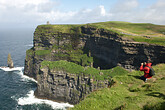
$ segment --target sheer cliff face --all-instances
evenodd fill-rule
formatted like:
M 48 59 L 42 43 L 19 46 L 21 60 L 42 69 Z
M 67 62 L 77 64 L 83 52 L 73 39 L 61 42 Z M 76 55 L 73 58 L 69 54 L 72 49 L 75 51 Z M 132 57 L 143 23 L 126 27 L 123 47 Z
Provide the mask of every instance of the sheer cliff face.
M 94 61 L 94 66 L 100 66 L 101 68 L 105 68 L 105 69 L 114 67 L 118 65 L 123 67 L 127 69 L 138 69 L 141 62 L 145 62 L 146 60 L 150 58 L 152 63 L 154 64 L 163 63 L 165 62 L 165 57 L 163 57 L 165 54 L 165 47 L 163 46 L 156 45 L 152 45 L 145 43 L 134 42 L 125 38 L 121 37 L 118 35 L 114 33 L 112 33 L 103 29 L 99 30 L 97 30 L 93 28 L 88 28 L 82 27 L 82 31 L 85 35 L 89 36 L 91 36 L 87 38 L 85 44 L 85 48 L 87 48 L 92 51 L 91 52 L 92 56 L 98 60 L 99 60 L 99 63 Z
M 165 47 L 162 46 L 152 45 L 141 43 L 127 41 L 121 40 L 116 40 L 99 37 L 91 37 L 87 40 L 86 45 L 86 47 L 90 49 L 93 57 L 94 56 L 97 57 L 100 61 L 99 65 L 94 63 L 94 67 L 95 65 L 99 66 L 102 68 L 110 68 L 114 67 L 118 65 L 123 67 L 127 69 L 138 69 L 141 62 L 145 62 L 149 57 L 151 60 L 151 61 L 153 64 L 164 63 L 165 57 L 163 57 L 165 54 Z
M 81 63 L 72 58 L 75 56 L 71 56 L 71 52 L 74 54 L 80 55 L 81 53 L 78 51 L 73 51 L 76 50 L 82 50 L 83 53 L 85 53 L 89 54 L 89 51 L 94 60 L 93 63 L 94 67 L 100 67 L 104 69 L 108 69 L 114 67 L 118 65 L 123 67 L 127 69 L 138 69 L 141 62 L 143 62 L 150 58 L 153 64 L 164 63 L 165 59 L 165 48 L 164 46 L 152 45 L 144 43 L 133 42 L 123 38 L 118 35 L 118 34 L 101 29 L 91 28 L 93 27 L 82 26 L 81 29 L 81 35 L 77 41 L 78 42 L 76 48 L 77 49 L 71 49 L 74 45 L 72 44 L 77 42 L 73 42 L 71 37 L 73 37 L 74 39 L 74 34 L 64 33 L 59 32 L 53 33 L 52 29 L 47 28 L 43 27 L 37 28 L 34 34 L 34 46 L 29 55 L 27 52 L 25 63 L 25 74 L 35 77 L 35 74 L 37 74 L 39 70 L 40 66 L 40 62 L 44 60 L 52 61 L 65 60 L 77 63 Z M 47 30 L 44 33 L 43 30 Z M 88 52 L 85 51 L 88 50 Z
M 51 99 L 57 101 L 68 102 L 72 104 L 77 104 L 80 100 L 84 99 L 85 96 L 95 90 L 102 88 L 108 87 L 109 85 L 109 81 L 107 80 L 96 80 L 87 75 L 81 74 L 78 75 L 69 73 L 62 70 L 58 71 L 54 69 L 50 69 L 46 67 L 41 69 L 40 69 L 39 73 L 37 76 L 38 86 L 36 92 L 35 90 L 35 94 L 37 97 Z
M 24 74 L 29 75 L 27 76 L 34 77 L 38 82 L 38 86 L 36 91 L 36 95 L 40 97 L 46 97 L 52 99 L 52 100 L 67 101 L 74 104 L 79 102 L 86 95 L 96 89 L 101 88 L 101 86 L 95 86 L 100 83 L 98 80 L 94 86 L 90 82 L 91 79 L 88 77 L 73 75 L 64 71 L 57 71 L 46 68 L 40 69 L 41 62 L 45 60 L 50 61 L 66 60 L 72 62 L 85 66 L 90 66 L 99 67 L 104 69 L 108 69 L 117 66 L 121 66 L 127 69 L 138 69 L 141 62 L 143 62 L 150 58 L 153 64 L 165 63 L 165 46 L 151 45 L 144 43 L 139 43 L 131 41 L 121 37 L 117 34 L 103 29 L 97 29 L 93 27 L 85 26 L 79 27 L 79 34 L 73 31 L 72 34 L 69 32 L 60 32 L 48 26 L 41 26 L 36 29 L 34 36 L 34 47 L 26 52 L 26 56 L 25 65 L 25 69 Z M 102 87 L 107 87 L 109 82 L 101 82 L 104 86 Z M 91 62 L 90 57 L 94 57 Z M 87 86 L 83 86 L 84 83 Z

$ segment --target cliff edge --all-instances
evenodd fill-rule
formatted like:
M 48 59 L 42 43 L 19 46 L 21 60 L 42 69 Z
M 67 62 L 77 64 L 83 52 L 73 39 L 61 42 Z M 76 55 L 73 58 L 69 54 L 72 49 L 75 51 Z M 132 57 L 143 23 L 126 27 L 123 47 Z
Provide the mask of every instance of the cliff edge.
M 127 24 L 128 28 L 122 28 L 121 26 L 126 23 L 118 23 L 116 26 L 114 22 L 109 22 L 105 23 L 98 23 L 82 25 L 41 25 L 37 27 L 34 33 L 34 47 L 26 51 L 25 68 L 24 74 L 34 78 L 38 81 L 38 86 L 35 95 L 42 98 L 47 98 L 52 100 L 68 102 L 74 104 L 78 103 L 81 100 L 88 94 L 95 90 L 97 90 L 101 88 L 108 87 L 111 85 L 112 80 L 110 75 L 101 71 L 103 69 L 109 69 L 118 66 L 122 67 L 129 70 L 138 69 L 140 63 L 146 61 L 149 57 L 154 65 L 165 62 L 165 48 L 164 44 L 165 38 L 162 33 L 165 27 L 158 26 L 154 26 L 150 24 L 145 24 L 150 27 L 144 29 L 144 31 L 149 32 L 145 30 L 147 29 L 151 31 L 154 30 L 154 32 L 152 35 L 147 33 L 140 34 L 131 30 L 132 28 L 128 30 L 133 24 Z M 144 25 L 134 24 L 136 28 L 140 25 L 140 26 L 144 28 Z M 161 27 L 161 31 L 156 30 L 154 27 Z M 81 70 L 76 73 L 77 69 Z M 70 67 L 67 66 L 70 65 Z

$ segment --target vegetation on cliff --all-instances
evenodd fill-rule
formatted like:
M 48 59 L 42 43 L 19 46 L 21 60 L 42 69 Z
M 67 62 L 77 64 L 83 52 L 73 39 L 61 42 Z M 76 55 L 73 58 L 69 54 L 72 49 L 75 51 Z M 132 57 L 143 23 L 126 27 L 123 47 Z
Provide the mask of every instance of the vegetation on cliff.
M 36 50 L 35 53 L 36 55 L 40 55 L 41 56 L 50 54 L 52 52 L 49 50 Z
M 34 50 L 34 54 L 42 57 L 43 56 L 49 56 L 46 58 L 51 58 L 55 60 L 65 60 L 73 62 L 82 66 L 91 66 L 99 67 L 103 68 L 97 63 L 100 63 L 95 56 L 90 57 L 89 52 L 92 51 L 87 49 L 92 45 L 88 43 L 88 47 L 86 48 L 85 40 L 88 35 L 88 37 L 89 41 L 91 36 L 96 37 L 95 41 L 91 42 L 96 43 L 100 41 L 99 38 L 102 37 L 114 38 L 115 39 L 125 38 L 132 41 L 141 42 L 145 42 L 151 44 L 165 45 L 165 34 L 164 36 L 165 30 L 165 26 L 151 24 L 143 23 L 134 23 L 122 22 L 118 22 L 110 21 L 112 22 L 107 22 L 95 23 L 80 25 L 41 25 L 36 28 L 34 35 L 34 43 L 36 43 L 33 50 Z
M 150 44 L 165 45 L 165 26 L 163 25 L 156 25 L 148 23 L 135 23 L 123 22 L 115 21 L 112 21 L 108 22 L 104 22 L 89 24 L 98 28 L 108 29 L 107 30 L 116 32 L 117 33 L 123 37 L 125 37 L 134 41 L 139 42 L 145 42 Z
M 83 26 L 84 25 L 39 25 L 36 29 L 35 31 L 39 33 L 42 32 L 43 33 L 47 33 L 48 34 L 51 30 L 51 33 L 49 34 L 60 33 L 74 33 L 74 31 L 71 31 L 71 29 Z
M 165 90 L 164 86 L 165 80 L 165 64 L 160 64 L 152 67 L 155 69 L 156 75 L 152 77 L 154 78 L 148 80 L 145 84 L 141 79 L 140 81 L 139 76 L 143 75 L 143 72 L 137 71 L 127 72 L 127 74 L 121 72 L 124 70 L 118 68 L 118 71 L 120 71 L 120 76 L 116 74 L 116 75 L 113 76 L 113 80 L 115 81 L 114 85 L 110 88 L 106 88 L 101 90 L 96 91 L 90 94 L 82 101 L 73 108 L 71 109 L 76 110 L 102 110 L 100 109 L 109 110 L 119 110 L 123 109 L 132 110 L 163 110 L 165 107 Z
M 32 49 L 28 49 L 26 52 L 26 56 L 34 54 L 33 53 L 33 49 L 31 48 Z
M 84 67 L 80 65 L 76 64 L 75 63 L 62 60 L 58 61 L 43 61 L 41 64 L 41 68 L 46 67 L 48 67 L 50 69 L 54 69 L 58 71 L 62 70 L 68 72 L 68 73 L 77 74 L 82 74 L 91 76 L 91 77 L 96 79 L 97 80 L 103 80 L 110 79 L 111 77 L 111 76 L 108 71 L 107 69 L 106 71 L 95 69 L 97 68 L 88 67 Z M 119 66 L 118 68 L 120 68 Z
M 81 31 L 81 27 L 84 26 L 90 28 L 96 28 L 96 34 L 98 29 L 103 29 L 107 31 L 111 32 L 115 34 L 115 33 L 122 37 L 124 37 L 131 40 L 138 42 L 145 42 L 150 44 L 165 45 L 165 26 L 163 25 L 156 25 L 148 23 L 135 23 L 123 22 L 111 21 L 109 22 L 91 23 L 90 24 L 78 25 L 41 25 L 37 27 L 36 32 L 40 32 L 42 36 L 43 34 L 48 37 L 49 36 L 55 33 L 72 33 L 76 32 L 72 30 L 74 30 L 74 28 L 79 28 L 80 33 Z
M 102 67 L 96 63 L 100 63 L 99 61 L 97 62 L 97 58 L 95 58 L 95 56 L 90 57 L 89 53 L 91 50 L 86 49 L 89 48 L 91 44 L 90 45 L 89 43 L 87 48 L 85 48 L 86 43 L 85 40 L 87 36 L 88 36 L 90 40 L 90 36 L 97 37 L 98 41 L 95 39 L 94 43 L 96 43 L 102 40 L 99 40 L 99 37 L 106 37 L 114 39 L 118 39 L 122 38 L 127 39 L 131 41 L 141 42 L 145 42 L 151 44 L 165 45 L 165 26 L 151 24 L 143 23 L 136 23 L 120 22 L 116 22 L 112 21 L 110 22 L 106 22 L 96 23 L 77 25 L 41 25 L 36 28 L 34 35 L 34 43 L 36 43 L 33 50 L 34 50 L 34 54 L 38 56 L 48 56 L 48 58 L 54 58 L 55 62 L 57 60 L 65 60 L 73 62 L 82 66 L 89 66 Z
M 34 47 L 26 51 L 25 72 L 27 74 L 38 74 L 42 68 L 47 67 L 50 69 L 61 70 L 77 76 L 81 74 L 82 75 L 86 75 L 100 81 L 110 79 L 112 84 L 114 84 L 112 88 L 107 88 L 96 91 L 90 94 L 81 102 L 72 109 L 82 110 L 89 109 L 93 110 L 94 109 L 116 109 L 116 110 L 125 108 L 126 109 L 143 109 L 147 110 L 151 108 L 157 109 L 161 109 L 165 105 L 164 98 L 165 91 L 163 85 L 165 82 L 165 74 L 162 72 L 165 72 L 165 65 L 161 64 L 153 67 L 155 68 L 157 74 L 150 80 L 146 83 L 145 83 L 137 78 L 144 73 L 137 71 L 129 72 L 116 65 L 120 65 L 128 69 L 134 69 L 134 67 L 138 67 L 138 63 L 144 60 L 148 57 L 152 57 L 153 62 L 156 64 L 160 63 L 164 63 L 164 57 L 161 57 L 164 55 L 165 37 L 165 26 L 149 24 L 132 23 L 124 22 L 106 22 L 102 23 L 96 23 L 81 25 L 41 25 L 36 28 L 34 35 Z M 113 69 L 104 70 L 100 70 L 100 68 L 105 67 Z M 153 44 L 158 44 L 156 45 L 146 45 L 146 43 Z M 134 42 L 146 42 L 144 43 L 136 43 Z M 158 45 L 164 45 L 162 46 L 156 46 Z M 113 76 L 113 82 L 111 79 Z M 54 77 L 56 75 L 53 73 Z

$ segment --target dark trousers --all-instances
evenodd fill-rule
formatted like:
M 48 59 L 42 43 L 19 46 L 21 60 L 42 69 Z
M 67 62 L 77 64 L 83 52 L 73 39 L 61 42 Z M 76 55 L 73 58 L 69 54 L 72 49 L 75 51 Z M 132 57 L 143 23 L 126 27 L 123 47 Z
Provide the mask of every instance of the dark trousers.
M 146 78 L 143 76 L 142 76 L 139 78 L 145 82 L 147 78 Z

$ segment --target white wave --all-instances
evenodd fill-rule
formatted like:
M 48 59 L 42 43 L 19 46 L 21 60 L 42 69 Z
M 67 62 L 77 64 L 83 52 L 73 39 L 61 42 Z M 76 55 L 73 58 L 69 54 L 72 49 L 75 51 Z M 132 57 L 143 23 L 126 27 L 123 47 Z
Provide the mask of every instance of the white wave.
M 25 46 L 33 47 L 33 44 L 29 44 Z
M 64 110 L 68 107 L 74 107 L 74 106 L 67 103 L 60 103 L 48 100 L 43 99 L 39 99 L 34 96 L 34 92 L 32 89 L 27 95 L 27 97 L 23 97 L 18 99 L 18 104 L 21 105 L 25 105 L 40 104 L 46 104 L 50 105 L 53 109 L 64 109 Z
M 2 71 L 8 71 L 6 72 L 11 71 L 20 71 L 16 73 L 18 74 L 22 77 L 22 81 L 29 81 L 30 80 L 37 83 L 38 82 L 34 79 L 27 76 L 23 74 L 23 71 L 24 67 L 16 67 L 12 68 L 6 67 L 0 67 L 0 69 L 4 70 Z
M 23 67 L 16 67 L 12 68 L 6 67 L 0 67 L 0 69 L 2 69 L 4 71 L 21 71 L 25 68 Z
M 22 81 L 29 81 L 30 80 L 37 83 L 37 81 L 33 78 L 27 76 L 23 74 L 23 71 L 21 71 L 17 74 L 20 74 L 22 78 Z

